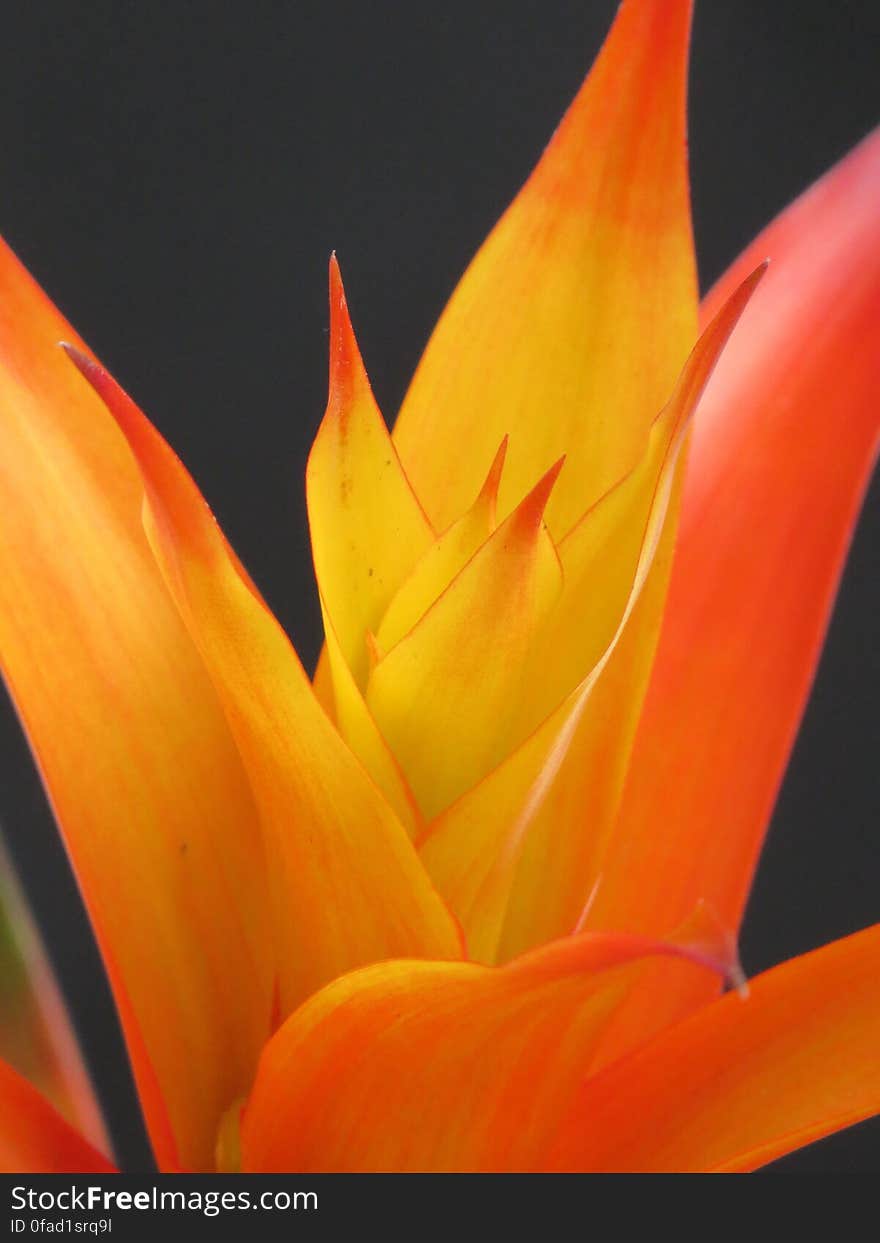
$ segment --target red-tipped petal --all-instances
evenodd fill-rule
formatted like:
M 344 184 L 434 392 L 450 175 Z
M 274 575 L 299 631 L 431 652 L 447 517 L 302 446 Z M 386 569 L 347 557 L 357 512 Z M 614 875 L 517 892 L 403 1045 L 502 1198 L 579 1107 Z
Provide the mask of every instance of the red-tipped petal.
M 502 435 L 511 435 L 500 500 L 502 513 L 510 510 L 543 469 L 566 453 L 569 463 L 547 510 L 550 529 L 559 539 L 638 457 L 652 417 L 666 400 L 697 331 L 697 300 L 686 169 L 685 95 L 691 0 L 625 0 L 597 61 L 533 173 L 469 267 L 436 327 L 403 405 L 394 434 L 404 465 L 436 528 L 444 529 L 469 505 Z
M 434 542 L 434 533 L 411 489 L 370 388 L 350 320 L 336 257 L 330 263 L 330 374 L 328 406 L 311 451 L 307 468 L 306 487 L 313 555 L 319 588 L 342 654 L 359 686 L 366 684 L 367 661 L 364 638 L 365 630 L 376 630 L 389 600 L 420 557 Z M 334 682 L 342 676 L 337 669 Z

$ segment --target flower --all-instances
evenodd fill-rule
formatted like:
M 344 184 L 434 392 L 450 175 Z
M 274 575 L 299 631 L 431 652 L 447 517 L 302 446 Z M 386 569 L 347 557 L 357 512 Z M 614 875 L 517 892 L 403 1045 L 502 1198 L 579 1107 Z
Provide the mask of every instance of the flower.
M 880 134 L 867 140 L 767 230 L 710 294 L 699 321 L 685 162 L 684 99 L 690 4 L 683 0 L 626 0 L 596 65 L 532 176 L 479 253 L 439 321 L 390 438 L 370 392 L 335 263 L 331 264 L 331 397 L 308 464 L 306 496 L 327 645 L 313 685 L 179 460 L 7 253 L 0 264 L 0 514 L 0 658 L 77 872 L 114 991 L 150 1136 L 162 1169 L 748 1169 L 880 1109 L 879 927 L 774 968 L 743 989 L 733 947 L 760 842 L 806 696 L 848 540 L 876 449 L 877 326 L 880 321 Z M 0 1067 L 0 1156 L 12 1169 L 107 1169 L 107 1159 L 10 1066 Z

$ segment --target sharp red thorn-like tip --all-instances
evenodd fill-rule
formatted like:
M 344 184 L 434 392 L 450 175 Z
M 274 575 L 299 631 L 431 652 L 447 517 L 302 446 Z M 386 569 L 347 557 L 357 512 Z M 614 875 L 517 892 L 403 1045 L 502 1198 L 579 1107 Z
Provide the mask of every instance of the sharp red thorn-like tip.
M 330 404 L 327 411 L 336 410 L 343 418 L 349 406 L 354 389 L 366 381 L 363 363 L 350 318 L 339 264 L 335 252 L 331 254 L 329 265 L 330 341 L 329 378 Z
M 487 504 L 490 508 L 494 521 L 494 515 L 496 503 L 509 443 L 509 436 L 505 435 L 494 457 L 478 497 L 478 503 Z

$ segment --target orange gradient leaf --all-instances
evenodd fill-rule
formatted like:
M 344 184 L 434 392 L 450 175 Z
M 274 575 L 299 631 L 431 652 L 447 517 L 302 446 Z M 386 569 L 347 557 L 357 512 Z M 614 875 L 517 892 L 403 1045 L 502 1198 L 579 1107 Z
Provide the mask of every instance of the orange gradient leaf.
M 282 1018 L 320 985 L 358 965 L 403 954 L 455 959 L 461 952 L 459 931 L 430 883 L 404 827 L 321 710 L 295 652 L 277 622 L 243 578 L 210 511 L 184 467 L 137 407 L 102 369 L 73 350 L 70 356 L 107 403 L 125 434 L 140 467 L 146 489 L 148 529 L 155 554 L 213 680 L 251 780 L 262 823 L 269 869 L 280 1003 Z
M 38 764 L 97 936 L 118 1006 L 146 1119 L 160 1165 L 199 1168 L 210 1163 L 217 1117 L 246 1088 L 260 1046 L 268 1033 L 273 969 L 264 916 L 264 882 L 255 809 L 246 777 L 211 683 L 156 567 L 141 525 L 142 484 L 124 440 L 99 399 L 83 384 L 56 343 L 74 333 L 6 247 L 0 250 L 0 664 Z
M 732 339 L 702 400 L 691 444 L 678 543 L 657 657 L 590 926 L 651 931 L 677 921 L 698 897 L 707 899 L 730 929 L 739 923 L 760 846 L 806 700 L 851 535 L 876 453 L 880 426 L 878 327 L 880 323 L 880 135 L 878 131 L 789 208 L 748 249 L 706 301 L 709 315 L 758 256 L 771 256 L 771 268 L 749 311 L 749 330 Z
M 456 289 L 431 338 L 402 407 L 393 435 L 412 483 L 437 530 L 450 525 L 468 506 L 503 436 L 510 433 L 510 447 L 500 495 L 501 513 L 507 513 L 540 473 L 566 453 L 568 465 L 548 508 L 549 527 L 557 539 L 625 472 L 640 453 L 652 417 L 665 402 L 697 333 L 697 297 L 686 168 L 685 97 L 691 0 L 624 0 L 603 50 L 531 177 L 486 241 Z

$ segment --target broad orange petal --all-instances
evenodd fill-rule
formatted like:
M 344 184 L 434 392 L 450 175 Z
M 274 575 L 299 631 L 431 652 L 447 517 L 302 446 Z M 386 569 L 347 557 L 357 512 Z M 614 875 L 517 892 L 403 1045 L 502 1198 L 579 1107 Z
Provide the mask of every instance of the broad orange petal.
M 503 967 L 414 961 L 379 964 L 336 981 L 301 1007 L 267 1045 L 242 1122 L 242 1165 L 246 1171 L 452 1171 L 528 1169 L 541 1157 L 577 1084 L 586 1073 L 606 1026 L 629 984 L 636 961 L 650 954 L 678 955 L 680 971 L 697 974 L 714 965 L 686 948 L 634 938 L 602 935 L 558 941 Z
M 681 524 L 661 638 L 620 811 L 589 925 L 649 932 L 674 924 L 701 897 L 708 901 L 728 928 L 737 928 L 763 837 L 812 679 L 852 530 L 876 453 L 880 419 L 880 131 L 861 145 L 774 222 L 745 253 L 707 300 L 707 316 L 758 257 L 771 256 L 770 271 L 710 382 L 696 418 L 684 491 Z
M 73 359 L 107 403 L 124 432 L 141 469 L 147 496 L 146 521 L 153 549 L 215 685 L 248 772 L 261 816 L 269 877 L 282 1017 L 328 980 L 364 963 L 405 954 L 454 959 L 462 953 L 458 929 L 427 877 L 403 825 L 326 717 L 283 630 L 242 576 L 211 513 L 184 467 L 137 407 L 99 366 L 74 352 Z
M 651 419 L 666 400 L 697 333 L 697 299 L 686 168 L 685 95 L 691 0 L 625 0 L 597 61 L 534 172 L 469 267 L 435 329 L 403 405 L 394 434 L 406 471 L 437 530 L 459 517 L 473 498 L 504 434 L 511 438 L 500 498 L 501 514 L 508 512 L 540 474 L 566 453 L 568 464 L 547 510 L 551 530 L 558 539 L 624 473 L 641 451 Z
M 142 484 L 124 440 L 100 401 L 82 382 L 57 344 L 75 334 L 5 247 L 0 263 L 0 663 L 38 763 L 110 973 L 148 1126 L 162 1166 L 209 1164 L 217 1118 L 248 1085 L 256 1055 L 267 1033 L 271 1004 L 272 967 L 265 934 L 263 882 L 255 808 L 241 763 L 212 686 L 154 562 L 141 525 Z
M 748 999 L 730 993 L 583 1085 L 547 1155 L 546 1166 L 551 1169 L 652 1172 L 747 1171 L 880 1111 L 880 925 L 772 969 L 750 982 Z
M 73 1128 L 33 1087 L 7 1064 L 0 1060 L 0 1173 L 114 1173 L 114 1168 L 108 1160 Z

